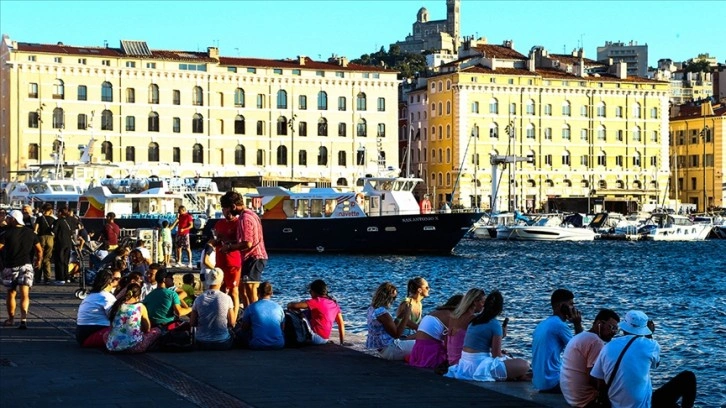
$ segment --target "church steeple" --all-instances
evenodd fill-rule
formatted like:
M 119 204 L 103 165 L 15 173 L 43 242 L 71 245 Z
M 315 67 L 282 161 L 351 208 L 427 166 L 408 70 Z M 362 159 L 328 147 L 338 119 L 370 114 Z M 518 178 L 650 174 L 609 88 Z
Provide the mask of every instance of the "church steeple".
M 446 0 L 447 8 L 447 31 L 453 38 L 457 48 L 460 37 L 460 0 Z

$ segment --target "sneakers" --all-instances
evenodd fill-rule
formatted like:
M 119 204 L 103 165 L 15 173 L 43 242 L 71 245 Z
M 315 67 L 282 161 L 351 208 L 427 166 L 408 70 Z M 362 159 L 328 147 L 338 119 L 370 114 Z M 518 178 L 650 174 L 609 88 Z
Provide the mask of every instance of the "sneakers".
M 54 284 L 58 286 L 61 285 L 63 285 L 67 282 L 60 280 L 59 281 L 55 281 Z
M 171 267 L 182 267 L 183 265 L 181 263 L 177 262 L 172 264 L 171 263 Z
M 189 263 L 188 266 L 188 268 L 192 269 L 194 268 L 193 263 Z
M 20 326 L 19 324 L 18 329 L 23 330 L 27 330 L 27 322 L 24 320 L 23 319 L 20 323 Z

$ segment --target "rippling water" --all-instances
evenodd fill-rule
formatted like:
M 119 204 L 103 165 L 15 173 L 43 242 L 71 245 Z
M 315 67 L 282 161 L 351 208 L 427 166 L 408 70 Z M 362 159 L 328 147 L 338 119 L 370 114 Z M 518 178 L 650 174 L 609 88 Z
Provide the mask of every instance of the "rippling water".
M 392 281 L 403 294 L 408 279 L 415 276 L 425 276 L 431 287 L 431 296 L 423 302 L 426 312 L 452 295 L 474 287 L 481 287 L 487 292 L 497 289 L 503 293 L 505 300 L 504 316 L 510 317 L 509 334 L 503 343 L 506 349 L 531 361 L 531 335 L 537 323 L 551 314 L 548 297 L 555 288 L 564 287 L 574 292 L 576 305 L 582 311 L 585 330 L 589 328 L 599 307 L 613 308 L 622 316 L 630 309 L 644 310 L 656 324 L 655 336 L 662 348 L 661 365 L 652 372 L 655 388 L 683 369 L 690 369 L 696 373 L 699 384 L 697 404 L 701 406 L 724 406 L 726 402 L 722 370 L 726 363 L 725 341 L 726 327 L 726 239 L 687 243 L 599 241 L 583 243 L 553 242 L 520 242 L 464 240 L 456 249 L 454 257 L 404 256 L 285 255 L 272 254 L 264 276 L 275 286 L 275 299 L 280 303 L 306 298 L 306 285 L 314 279 L 323 278 L 341 305 L 348 331 L 365 332 L 365 312 L 376 287 L 383 281 Z

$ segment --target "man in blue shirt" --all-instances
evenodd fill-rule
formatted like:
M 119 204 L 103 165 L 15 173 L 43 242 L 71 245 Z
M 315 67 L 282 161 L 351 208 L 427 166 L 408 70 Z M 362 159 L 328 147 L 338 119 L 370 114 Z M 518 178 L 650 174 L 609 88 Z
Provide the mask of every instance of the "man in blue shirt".
M 538 324 L 534 331 L 532 343 L 532 382 L 534 387 L 542 393 L 561 393 L 559 381 L 562 359 L 561 355 L 572 336 L 570 329 L 566 323 L 569 319 L 574 325 L 576 335 L 583 331 L 580 312 L 574 306 L 574 294 L 567 289 L 556 289 L 551 296 L 551 303 L 553 315 Z
M 271 283 L 266 281 L 258 286 L 257 293 L 259 300 L 249 305 L 246 309 L 243 316 L 241 329 L 243 333 L 249 333 L 247 338 L 249 339 L 247 343 L 250 349 L 264 350 L 277 349 L 283 349 L 285 344 L 283 332 L 284 326 L 284 312 L 281 306 L 270 300 L 273 292 Z

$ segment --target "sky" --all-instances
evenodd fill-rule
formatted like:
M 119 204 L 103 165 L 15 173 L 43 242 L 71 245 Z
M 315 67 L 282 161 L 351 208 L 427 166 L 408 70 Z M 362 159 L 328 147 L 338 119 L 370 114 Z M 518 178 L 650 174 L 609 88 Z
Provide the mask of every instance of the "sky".
M 191 0 L 141 1 L 68 1 L 0 0 L 0 32 L 15 41 L 82 46 L 103 46 L 106 40 L 111 47 L 119 47 L 120 40 L 143 40 L 153 49 L 195 51 L 218 45 L 222 56 L 280 59 L 304 55 L 317 60 L 325 60 L 334 54 L 354 59 L 401 40 L 410 34 L 419 8 L 427 7 L 431 20 L 446 19 L 446 0 L 264 0 L 195 1 Z M 697 1 L 656 0 L 638 1 L 599 1 L 593 0 L 543 1 L 461 0 L 461 35 L 484 37 L 492 44 L 500 44 L 505 40 L 513 40 L 515 49 L 525 55 L 534 46 L 543 46 L 551 53 L 568 53 L 582 45 L 587 58 L 596 59 L 596 49 L 607 41 L 648 44 L 649 66 L 655 66 L 662 57 L 681 62 L 706 52 L 723 64 L 726 60 L 726 45 L 722 25 L 726 17 L 726 1 L 717 0 Z

